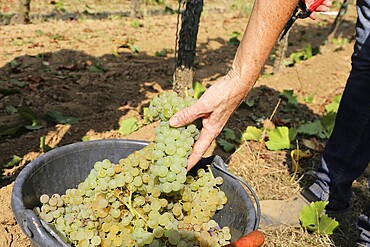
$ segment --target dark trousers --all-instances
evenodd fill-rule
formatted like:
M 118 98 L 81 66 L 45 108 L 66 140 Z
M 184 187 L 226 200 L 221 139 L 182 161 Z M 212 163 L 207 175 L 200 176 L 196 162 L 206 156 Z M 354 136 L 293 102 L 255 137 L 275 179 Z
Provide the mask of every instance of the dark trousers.
M 351 197 L 351 188 L 353 181 L 361 175 L 368 165 L 370 161 L 370 34 L 370 0 L 357 0 L 357 7 L 358 17 L 356 25 L 356 41 L 354 51 L 352 58 L 352 69 L 347 82 L 342 98 L 338 112 L 334 130 L 326 146 L 323 154 L 322 165 L 317 172 L 318 178 L 315 184 L 309 188 L 315 194 L 322 200 L 329 201 L 328 207 L 334 210 L 342 210 L 349 206 L 349 202 Z M 365 210 L 358 220 L 358 227 L 361 232 L 361 237 L 362 241 L 370 246 L 370 210 Z

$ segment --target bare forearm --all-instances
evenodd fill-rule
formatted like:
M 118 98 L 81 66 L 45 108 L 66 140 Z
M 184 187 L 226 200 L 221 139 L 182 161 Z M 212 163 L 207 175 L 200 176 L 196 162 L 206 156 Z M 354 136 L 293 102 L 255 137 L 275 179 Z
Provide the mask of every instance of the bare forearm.
M 297 4 L 297 0 L 256 0 L 245 32 L 233 62 L 231 71 L 228 74 L 229 80 L 240 94 L 246 96 L 255 83 L 263 67 L 281 32 L 288 20 Z

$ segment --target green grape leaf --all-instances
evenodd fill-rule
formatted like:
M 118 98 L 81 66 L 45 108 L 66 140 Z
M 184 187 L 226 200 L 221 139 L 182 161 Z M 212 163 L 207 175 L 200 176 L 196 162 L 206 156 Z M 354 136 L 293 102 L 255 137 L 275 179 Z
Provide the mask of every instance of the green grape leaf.
M 52 111 L 48 111 L 46 114 L 46 117 L 48 121 L 53 123 L 68 124 L 73 124 L 79 122 L 79 118 L 74 117 L 70 116 L 63 116 L 59 111 L 53 110 Z
M 247 141 L 251 140 L 255 141 L 259 141 L 261 138 L 263 130 L 260 129 L 254 126 L 248 126 L 244 132 L 243 132 L 241 137 L 241 141 Z
M 120 129 L 119 127 L 118 132 L 123 135 L 127 135 L 139 129 L 140 127 L 137 122 L 137 119 L 133 117 L 129 117 L 131 118 L 128 118 L 119 122 Z
M 296 105 L 298 104 L 297 97 L 298 96 L 294 96 L 294 90 L 285 90 L 278 95 L 287 99 L 288 104 Z
M 274 151 L 285 149 L 289 149 L 290 147 L 290 139 L 289 128 L 284 126 L 282 127 L 278 127 L 274 129 L 267 132 L 269 139 L 265 144 L 268 149 Z
M 303 227 L 306 228 L 311 231 L 317 231 L 319 228 L 319 220 L 324 211 L 325 207 L 328 203 L 329 202 L 320 201 L 316 202 L 312 202 L 310 205 L 304 205 L 300 213 L 300 220 Z
M 257 97 L 253 99 L 250 99 L 248 96 L 248 98 L 244 100 L 244 102 L 247 106 L 251 108 L 255 106 L 257 103 L 258 105 L 259 99 L 258 97 Z
M 233 144 L 229 142 L 222 138 L 218 138 L 217 141 L 219 145 L 223 148 L 225 152 L 232 152 L 235 148 L 235 144 Z
M 329 235 L 333 234 L 333 231 L 339 226 L 339 222 L 325 214 L 320 218 L 320 219 L 318 232 L 323 235 Z
M 19 131 L 22 126 L 18 125 L 11 126 L 5 125 L 0 125 L 0 137 L 2 136 L 6 136 L 10 135 L 10 136 L 14 135 Z
M 297 134 L 297 130 L 294 128 L 289 128 L 289 140 L 292 141 L 296 138 Z
M 228 128 L 224 128 L 222 132 L 223 137 L 228 140 L 232 141 L 236 140 L 236 136 L 234 131 L 232 129 Z
M 322 121 L 317 120 L 317 121 L 305 123 L 300 126 L 297 128 L 297 132 L 301 134 L 314 135 L 318 135 L 322 132 L 324 128 L 321 122 Z
M 108 71 L 107 69 L 103 67 L 101 63 L 98 62 L 96 63 L 95 64 L 90 66 L 89 69 L 90 72 L 99 73 L 104 73 Z
M 81 139 L 83 142 L 90 141 L 90 136 L 86 136 L 86 135 L 81 138 Z
M 309 205 L 304 205 L 300 213 L 300 219 L 302 226 L 310 231 L 322 234 L 324 235 L 328 235 L 332 234 L 334 230 L 339 224 L 337 221 L 324 214 L 324 210 L 328 202 L 320 201 L 317 202 L 313 202 Z
M 329 112 L 320 119 L 321 123 L 323 127 L 324 128 L 323 133 L 327 139 L 328 138 L 329 138 L 334 128 L 334 126 L 336 118 L 336 113 L 334 112 Z
M 194 98 L 199 99 L 203 94 L 206 90 L 206 89 L 202 84 L 198 82 L 194 82 L 192 86 L 194 91 Z
M 44 126 L 42 126 L 40 121 L 36 112 L 35 112 L 30 108 L 25 106 L 21 106 L 18 110 L 19 115 L 26 120 L 27 120 L 33 123 L 30 125 L 25 126 L 26 129 L 32 130 L 36 130 L 41 128 Z
M 338 111 L 339 106 L 341 99 L 342 96 L 340 95 L 338 95 L 334 97 L 331 103 L 325 106 L 326 111 L 328 112 L 332 112 L 337 113 Z
M 2 168 L 10 168 L 18 164 L 22 161 L 22 158 L 16 155 L 13 155 L 12 161 L 11 159 L 7 164 L 1 165 L 0 166 Z
M 297 107 L 298 103 L 297 96 L 294 95 L 294 90 L 285 90 L 279 94 L 279 96 L 284 98 L 288 101 L 283 109 L 284 112 L 290 112 L 294 111 Z
M 165 49 L 159 50 L 161 51 L 156 51 L 154 55 L 157 57 L 166 57 L 168 53 L 167 49 L 163 48 Z

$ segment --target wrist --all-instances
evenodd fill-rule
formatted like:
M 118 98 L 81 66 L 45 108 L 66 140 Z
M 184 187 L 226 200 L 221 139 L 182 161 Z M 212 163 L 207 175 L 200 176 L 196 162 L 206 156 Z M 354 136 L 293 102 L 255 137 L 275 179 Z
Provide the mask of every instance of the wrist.
M 232 91 L 235 92 L 235 96 L 238 96 L 244 98 L 249 92 L 252 86 L 247 85 L 250 84 L 244 79 L 248 78 L 245 76 L 243 77 L 237 69 L 231 68 L 229 72 L 225 75 L 225 82 L 227 85 L 225 86 L 232 88 Z

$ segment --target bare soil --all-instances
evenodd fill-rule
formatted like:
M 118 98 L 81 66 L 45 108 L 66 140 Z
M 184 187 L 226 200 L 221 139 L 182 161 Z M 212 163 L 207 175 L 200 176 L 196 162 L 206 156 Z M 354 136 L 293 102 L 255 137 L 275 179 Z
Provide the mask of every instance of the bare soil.
M 31 245 L 16 223 L 10 207 L 11 192 L 15 179 L 24 166 L 43 153 L 40 149 L 40 137 L 46 136 L 46 144 L 53 148 L 80 141 L 84 138 L 94 139 L 123 138 L 153 141 L 155 124 L 145 126 L 125 137 L 117 132 L 119 120 L 133 116 L 141 121 L 142 110 L 154 96 L 163 91 L 170 90 L 174 66 L 173 54 L 177 21 L 177 15 L 162 15 L 146 16 L 138 21 L 143 25 L 137 28 L 132 27 L 130 18 L 121 15 L 110 18 L 91 18 L 49 19 L 45 22 L 39 20 L 29 25 L 9 25 L 0 27 L 0 88 L 15 88 L 22 93 L 0 97 L 0 125 L 24 125 L 28 122 L 11 110 L 23 105 L 32 108 L 42 120 L 42 129 L 32 131 L 24 130 L 12 136 L 0 137 L 0 164 L 6 164 L 15 154 L 23 158 L 20 164 L 12 168 L 4 169 L 0 183 L 0 246 L 22 247 Z M 355 14 L 352 5 L 339 31 L 340 38 L 348 39 L 349 43 L 340 46 L 326 43 L 326 34 L 335 17 L 320 15 L 318 21 L 301 20 L 292 28 L 288 55 L 309 45 L 320 47 L 321 54 L 286 69 L 279 74 L 261 77 L 249 96 L 249 100 L 256 100 L 257 104 L 252 107 L 241 105 L 227 125 L 239 134 L 249 125 L 256 125 L 256 119 L 270 117 L 279 101 L 279 93 L 286 89 L 293 89 L 299 100 L 298 109 L 291 114 L 281 111 L 285 103 L 281 102 L 273 116 L 275 124 L 278 120 L 297 123 L 316 119 L 325 112 L 324 106 L 343 90 L 350 68 L 350 58 L 353 48 Z M 288 151 L 271 152 L 258 143 L 248 142 L 243 144 L 232 154 L 224 152 L 214 143 L 206 155 L 217 154 L 226 160 L 232 170 L 251 184 L 261 199 L 284 199 L 299 191 L 312 181 L 312 173 L 319 163 L 320 151 L 313 151 L 314 157 L 302 162 L 303 172 L 292 180 L 291 159 Z M 211 7 L 205 9 L 201 21 L 198 40 L 196 80 L 208 87 L 218 78 L 227 72 L 237 48 L 227 44 L 234 31 L 242 33 L 248 20 L 216 1 L 211 1 Z M 346 228 L 330 239 L 311 235 L 301 229 L 284 227 L 262 229 L 266 236 L 266 246 L 354 246 L 356 235 L 352 227 Z M 369 195 L 364 174 L 355 184 L 354 208 L 353 219 L 360 213 Z M 49 110 L 57 110 L 65 115 L 78 117 L 80 122 L 70 125 L 54 124 L 47 122 L 44 116 Z M 126 46 L 129 40 L 141 49 L 136 55 Z M 165 57 L 159 57 L 154 54 L 164 49 L 169 51 Z M 312 102 L 305 102 L 304 98 L 314 95 Z M 266 73 L 271 71 L 270 61 L 265 68 Z M 16 82 L 27 82 L 24 87 L 17 86 Z M 326 141 L 318 140 L 319 144 L 324 145 Z

